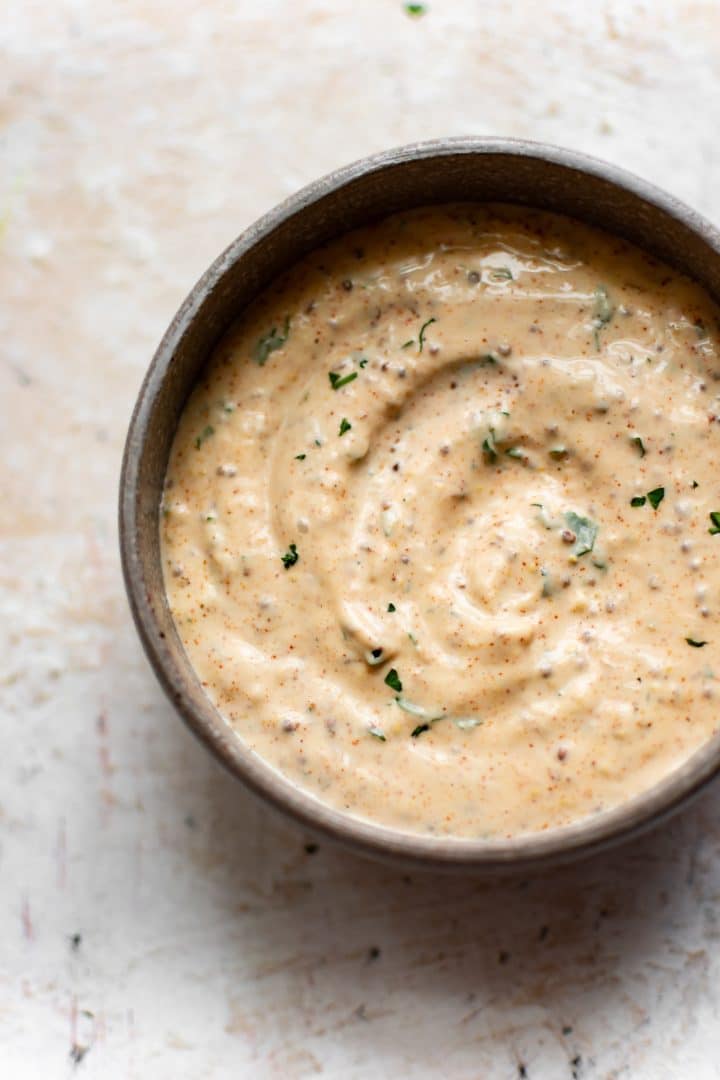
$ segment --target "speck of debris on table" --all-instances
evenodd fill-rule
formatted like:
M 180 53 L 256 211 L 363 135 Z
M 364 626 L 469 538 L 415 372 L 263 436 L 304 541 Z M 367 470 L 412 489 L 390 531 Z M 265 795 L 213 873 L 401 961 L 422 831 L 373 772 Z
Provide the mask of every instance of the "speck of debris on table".
M 73 1043 L 73 1044 L 70 1050 L 70 1059 L 75 1066 L 79 1065 L 89 1051 L 89 1047 L 81 1044 Z

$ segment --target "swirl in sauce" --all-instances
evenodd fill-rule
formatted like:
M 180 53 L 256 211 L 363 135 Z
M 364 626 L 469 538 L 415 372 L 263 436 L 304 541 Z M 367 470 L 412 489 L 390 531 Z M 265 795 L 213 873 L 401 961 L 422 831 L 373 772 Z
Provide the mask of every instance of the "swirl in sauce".
M 560 217 L 509 207 L 448 206 L 400 214 L 315 252 L 259 298 L 219 348 L 184 410 L 172 451 L 165 490 L 162 541 L 167 594 L 180 637 L 206 691 L 246 744 L 293 781 L 337 808 L 403 829 L 445 835 L 492 837 L 545 829 L 615 806 L 669 773 L 716 730 L 720 537 L 711 532 L 720 502 L 715 453 L 718 431 L 718 311 L 699 287 L 626 243 Z

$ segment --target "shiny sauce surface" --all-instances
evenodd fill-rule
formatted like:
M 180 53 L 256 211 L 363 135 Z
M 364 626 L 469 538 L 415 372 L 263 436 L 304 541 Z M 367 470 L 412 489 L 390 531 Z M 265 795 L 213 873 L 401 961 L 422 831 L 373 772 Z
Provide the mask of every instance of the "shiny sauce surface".
M 165 583 L 177 631 L 207 693 L 244 742 L 294 783 L 338 809 L 408 831 L 468 837 L 505 837 L 562 825 L 618 805 L 668 774 L 716 731 L 720 660 L 719 312 L 701 288 L 621 240 L 556 216 L 512 207 L 457 205 L 399 214 L 315 252 L 261 295 L 217 349 L 183 413 L 169 462 L 161 522 Z

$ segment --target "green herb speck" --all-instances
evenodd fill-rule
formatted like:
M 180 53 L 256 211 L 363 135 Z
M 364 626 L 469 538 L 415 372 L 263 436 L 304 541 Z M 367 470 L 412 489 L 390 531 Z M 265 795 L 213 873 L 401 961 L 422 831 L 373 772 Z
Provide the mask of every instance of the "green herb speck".
M 398 693 L 402 693 L 402 683 L 395 668 L 391 668 L 384 680 L 385 684 Z
M 423 3 L 405 3 L 405 12 L 412 17 L 419 17 L 427 13 L 427 6 Z
M 430 724 L 426 723 L 423 723 L 416 726 L 411 733 L 411 737 L 416 738 L 421 734 L 425 732 L 430 730 Z
M 336 391 L 348 384 L 358 377 L 358 372 L 352 372 L 345 376 L 343 376 L 339 373 L 331 371 L 332 372 L 328 372 L 329 381 L 332 389 Z
M 412 347 L 415 343 L 415 339 L 408 339 L 401 347 L 402 349 L 406 349 Z
M 299 561 L 299 554 L 295 543 L 290 543 L 288 550 L 281 558 L 284 568 L 287 570 Z
M 418 342 L 418 352 L 421 353 L 423 352 L 425 333 L 427 327 L 436 322 L 436 318 L 432 317 L 422 325 L 419 333 Z
M 712 527 L 708 531 L 712 536 L 720 532 L 720 511 L 714 511 L 709 513 L 709 516 L 712 523 Z
M 610 301 L 606 287 L 600 284 L 595 290 L 594 295 L 595 299 L 593 311 L 593 336 L 596 349 L 598 352 L 600 347 L 599 338 L 599 331 L 611 321 L 615 312 L 615 307 Z
M 278 331 L 277 326 L 271 329 L 270 333 L 260 338 L 255 347 L 254 354 L 255 362 L 260 366 L 264 366 L 271 353 L 283 347 L 289 338 L 290 320 L 289 316 L 286 316 L 282 333 Z
M 687 636 L 685 639 L 688 645 L 696 648 L 700 648 L 705 646 L 708 642 L 704 640 L 700 641 L 695 640 Z
M 387 610 L 388 612 L 392 613 L 396 611 L 396 607 L 391 601 L 388 605 Z
M 216 432 L 213 426 L 208 424 L 196 438 L 195 443 L 195 448 L 200 449 L 205 440 L 210 437 Z
M 363 358 L 359 360 L 359 368 L 364 369 L 368 363 L 368 359 L 367 358 Z
M 513 274 L 509 267 L 498 267 L 492 269 L 489 273 L 490 280 L 494 282 L 508 280 L 513 280 Z
M 664 487 L 659 487 L 647 493 L 647 497 L 648 501 L 655 511 L 664 498 L 665 492 Z
M 578 515 L 572 511 L 568 511 L 564 516 L 569 529 L 575 533 L 576 538 L 572 552 L 576 559 L 592 551 L 598 532 L 598 525 L 589 519 Z
M 642 438 L 639 436 L 632 436 L 630 441 L 638 448 L 641 458 L 645 456 L 646 452 Z
M 488 436 L 484 440 L 482 444 L 482 449 L 488 460 L 491 464 L 495 462 L 498 456 L 494 438 L 495 433 L 493 428 L 490 428 Z
M 637 508 L 645 505 L 646 501 L 646 496 L 634 496 L 630 501 L 630 505 Z
M 295 455 L 295 460 L 303 461 L 306 457 L 306 453 L 300 453 L 302 454 Z
M 352 426 L 350 422 L 343 416 L 339 428 L 339 436 L 343 436 L 347 431 L 351 430 Z

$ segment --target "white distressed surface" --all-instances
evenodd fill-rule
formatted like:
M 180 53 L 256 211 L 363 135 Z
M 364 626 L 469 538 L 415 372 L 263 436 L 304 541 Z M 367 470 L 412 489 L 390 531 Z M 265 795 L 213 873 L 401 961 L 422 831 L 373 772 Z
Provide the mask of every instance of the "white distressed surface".
M 581 1078 L 702 1079 L 720 1076 L 720 835 L 717 788 L 666 828 L 618 852 L 546 877 L 500 884 L 404 876 L 322 846 L 309 855 L 302 834 L 253 802 L 185 731 L 161 696 L 131 628 L 120 579 L 115 531 L 116 482 L 128 415 L 150 354 L 183 295 L 213 256 L 253 218 L 306 181 L 361 154 L 417 138 L 469 132 L 530 136 L 594 152 L 653 179 L 718 220 L 720 216 L 720 6 L 715 3 L 431 0 L 427 16 L 410 20 L 397 0 L 124 0 L 5 0 L 0 29 L 0 215 L 0 391 L 3 401 L 0 672 L 3 761 L 0 788 L 0 1076 L 5 1080 L 84 1078 L 435 1078 L 478 1080 Z

